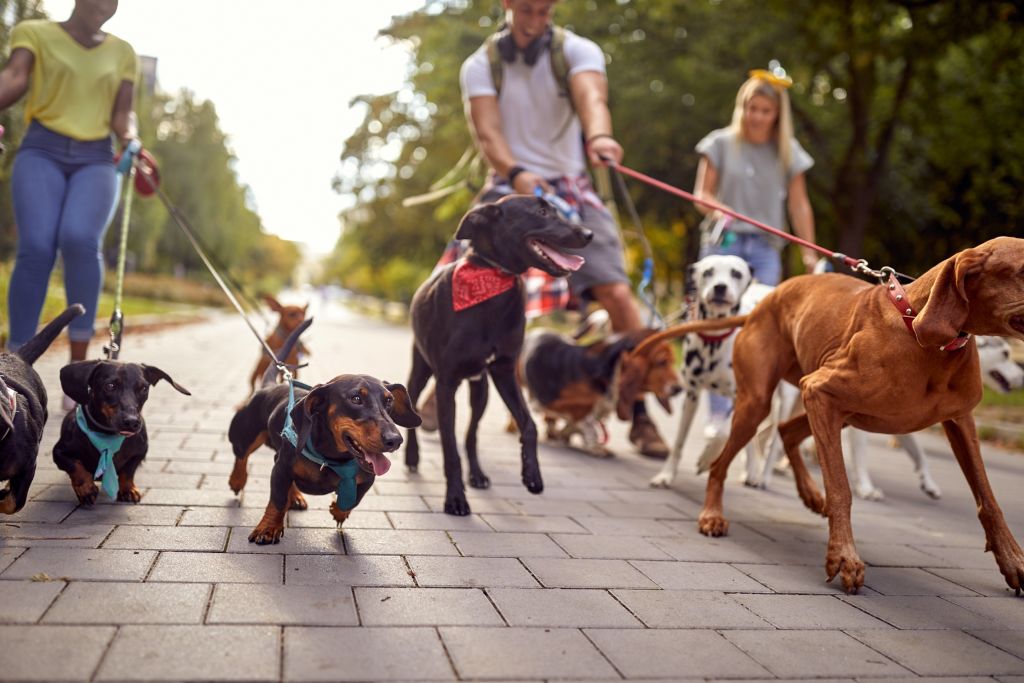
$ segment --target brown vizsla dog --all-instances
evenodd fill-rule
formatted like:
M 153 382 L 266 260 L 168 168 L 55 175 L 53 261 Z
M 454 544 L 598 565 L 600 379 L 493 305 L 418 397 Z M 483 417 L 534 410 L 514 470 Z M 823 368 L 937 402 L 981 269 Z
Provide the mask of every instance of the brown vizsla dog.
M 864 584 L 864 565 L 856 550 L 850 519 L 851 495 L 841 452 L 840 433 L 844 424 L 875 433 L 898 434 L 912 432 L 941 422 L 956 458 L 974 495 L 987 543 L 1008 585 L 1019 593 L 1024 584 L 1024 553 L 1010 532 L 986 476 L 972 414 L 982 395 L 978 356 L 974 341 L 962 338 L 963 333 L 1024 338 L 1024 239 L 1000 237 L 963 251 L 937 265 L 905 288 L 874 285 L 840 274 L 801 276 L 783 282 L 750 313 L 735 343 L 733 359 L 737 390 L 731 433 L 711 472 L 698 524 L 702 534 L 723 536 L 729 527 L 722 508 L 723 485 L 730 462 L 769 413 L 772 394 L 781 379 L 799 386 L 807 413 L 779 426 L 803 502 L 829 518 L 829 539 L 825 567 L 829 581 L 840 574 L 844 588 L 852 593 Z M 827 494 L 823 499 L 797 453 L 798 443 L 813 433 Z
M 289 334 L 301 324 L 305 319 L 308 306 L 282 305 L 273 296 L 265 294 L 262 298 L 274 312 L 278 313 L 280 319 L 275 329 L 265 340 L 270 347 L 276 354 L 283 345 Z M 259 360 L 250 377 L 250 385 L 253 390 L 257 389 L 266 370 L 270 363 L 270 359 L 261 347 Z M 300 354 L 308 355 L 309 351 L 300 341 L 297 347 L 284 359 L 279 359 L 293 369 L 298 363 Z M 298 377 L 298 370 L 292 370 L 293 376 Z

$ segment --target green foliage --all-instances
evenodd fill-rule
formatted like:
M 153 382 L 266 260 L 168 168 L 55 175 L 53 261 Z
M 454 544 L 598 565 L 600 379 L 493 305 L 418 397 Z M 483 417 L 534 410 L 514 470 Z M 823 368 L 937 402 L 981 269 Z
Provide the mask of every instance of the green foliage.
M 1024 134 L 1019 126 L 1024 110 L 1019 88 L 1024 67 L 1024 19 L 1018 3 L 957 0 L 844 0 L 836 3 L 813 0 L 631 0 L 563 0 L 557 4 L 556 22 L 598 42 L 607 54 L 613 119 L 629 165 L 681 188 L 692 188 L 698 158 L 693 145 L 710 130 L 728 125 L 736 92 L 749 70 L 779 59 L 796 82 L 791 91 L 797 136 L 817 162 L 807 177 L 822 245 L 916 274 L 953 252 L 998 234 L 1021 235 L 1020 188 L 1024 182 Z M 460 64 L 496 27 L 501 5 L 491 0 L 435 0 L 416 13 L 397 18 L 381 34 L 409 46 L 414 59 L 407 86 L 394 93 L 367 94 L 356 101 L 366 110 L 363 124 L 345 143 L 337 190 L 356 194 L 358 203 L 343 214 L 343 232 L 327 275 L 361 291 L 382 295 L 393 289 L 384 269 L 395 258 L 426 276 L 480 184 L 479 174 L 461 173 L 468 186 L 437 203 L 403 207 L 402 199 L 424 193 L 453 168 L 470 144 L 457 82 Z M 698 214 L 685 202 L 631 181 L 629 187 L 655 249 L 658 279 L 679 289 L 684 266 L 695 255 Z M 636 264 L 639 247 L 627 233 L 627 246 Z

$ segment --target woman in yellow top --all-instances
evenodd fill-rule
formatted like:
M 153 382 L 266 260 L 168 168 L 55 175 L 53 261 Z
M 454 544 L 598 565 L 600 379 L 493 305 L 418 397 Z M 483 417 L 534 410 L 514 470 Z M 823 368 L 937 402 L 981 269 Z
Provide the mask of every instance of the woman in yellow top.
M 103 273 L 101 242 L 117 196 L 111 133 L 123 144 L 135 135 L 132 108 L 138 60 L 130 44 L 100 29 L 116 12 L 118 0 L 77 0 L 68 21 L 30 20 L 13 27 L 10 59 L 0 75 L 0 111 L 28 94 L 25 110 L 29 128 L 22 141 L 13 168 L 12 191 L 19 238 L 16 261 L 9 288 L 9 347 L 14 350 L 35 334 L 57 252 L 63 255 L 65 288 L 68 303 L 82 303 L 88 311 L 70 324 L 71 360 L 84 359 L 93 330 Z

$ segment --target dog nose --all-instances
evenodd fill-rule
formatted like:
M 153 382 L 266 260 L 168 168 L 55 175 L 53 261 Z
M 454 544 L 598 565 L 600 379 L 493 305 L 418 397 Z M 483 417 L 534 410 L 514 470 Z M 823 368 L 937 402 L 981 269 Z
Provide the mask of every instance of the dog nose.
M 714 295 L 724 295 L 727 290 L 727 285 L 720 283 L 714 285 L 713 289 Z
M 393 451 L 398 449 L 403 443 L 403 439 L 396 429 L 393 433 L 382 433 L 382 443 L 386 451 Z
M 585 228 L 581 228 L 580 230 L 582 238 L 588 243 L 592 241 L 593 237 L 593 232 L 589 229 Z
M 129 416 L 124 418 L 123 425 L 126 431 L 137 432 L 141 427 L 141 418 L 133 416 Z

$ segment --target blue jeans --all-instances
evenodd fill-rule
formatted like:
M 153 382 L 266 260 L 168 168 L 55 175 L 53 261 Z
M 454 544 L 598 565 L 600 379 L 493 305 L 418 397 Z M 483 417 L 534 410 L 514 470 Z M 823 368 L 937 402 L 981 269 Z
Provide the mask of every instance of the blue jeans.
M 781 280 L 782 268 L 780 249 L 775 247 L 767 236 L 761 233 L 732 233 L 734 239 L 728 247 L 717 246 L 702 250 L 701 257 L 714 254 L 738 256 L 744 259 L 750 266 L 756 279 L 761 283 L 772 286 L 778 285 Z M 717 394 L 709 393 L 711 416 L 723 419 L 732 412 L 732 401 Z
M 80 303 L 86 307 L 86 313 L 72 321 L 67 330 L 72 341 L 88 341 L 92 337 L 103 275 L 102 240 L 113 213 L 118 192 L 111 140 L 78 141 L 48 129 L 33 120 L 21 144 L 14 163 L 11 183 L 18 236 L 16 260 L 9 287 L 9 348 L 15 350 L 35 335 L 58 251 L 62 254 L 66 299 L 68 303 Z

